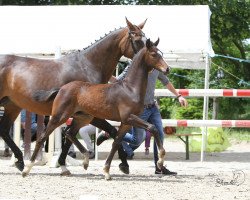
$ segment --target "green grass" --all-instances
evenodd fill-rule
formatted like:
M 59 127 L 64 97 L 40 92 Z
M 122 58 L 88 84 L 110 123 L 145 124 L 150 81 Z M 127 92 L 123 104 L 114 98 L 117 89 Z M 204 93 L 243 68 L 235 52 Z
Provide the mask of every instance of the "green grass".
M 229 139 L 234 139 L 238 141 L 250 141 L 250 130 L 248 129 L 244 130 L 240 129 L 241 130 L 233 129 L 228 129 L 226 133 L 227 133 Z

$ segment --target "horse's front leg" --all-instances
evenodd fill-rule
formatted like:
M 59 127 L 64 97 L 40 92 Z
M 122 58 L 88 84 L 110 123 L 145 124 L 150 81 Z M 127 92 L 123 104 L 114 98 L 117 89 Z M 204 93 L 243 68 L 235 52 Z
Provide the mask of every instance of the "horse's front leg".
M 66 121 L 67 117 L 61 119 L 60 117 L 56 116 L 52 116 L 52 117 L 49 122 L 46 129 L 45 130 L 41 135 L 41 137 L 36 141 L 36 145 L 33 153 L 30 159 L 30 163 L 27 164 L 24 169 L 22 173 L 23 178 L 24 177 L 27 176 L 34 165 L 35 161 L 36 158 L 40 148 L 41 148 L 44 143 L 48 138 L 49 136 L 55 129 Z
M 126 125 L 122 124 L 121 125 L 118 130 L 118 134 L 116 138 L 115 137 L 113 144 L 112 142 L 112 147 L 110 152 L 106 160 L 105 165 L 103 170 L 104 170 L 105 179 L 107 180 L 111 180 L 111 177 L 109 172 L 112 160 L 116 151 L 117 151 L 121 143 L 121 141 L 126 132 L 132 127 L 130 125 Z
M 13 123 L 17 117 L 21 110 L 20 108 L 15 105 L 11 102 L 7 102 L 6 106 L 5 104 L 4 107 L 4 114 L 0 121 L 0 135 L 12 151 L 13 152 L 15 157 L 18 160 L 15 162 L 15 166 L 19 169 L 18 170 L 22 171 L 24 167 L 23 154 L 22 152 L 15 143 L 11 137 L 9 133 L 11 127 Z
M 27 176 L 34 165 L 35 164 L 35 160 L 39 151 L 39 150 L 47 139 L 52 131 L 50 133 L 47 128 L 44 133 L 43 131 L 41 138 L 37 139 L 34 151 L 30 159 L 30 162 L 27 164 L 22 172 L 22 176 L 24 177 Z
M 163 143 L 160 138 L 157 128 L 153 125 L 143 120 L 137 116 L 132 114 L 131 114 L 127 122 L 133 126 L 145 129 L 151 132 L 153 135 L 155 139 L 159 152 L 158 154 L 159 158 L 157 162 L 157 165 L 159 169 L 162 169 L 164 163 L 165 151 L 164 146 L 163 148 Z

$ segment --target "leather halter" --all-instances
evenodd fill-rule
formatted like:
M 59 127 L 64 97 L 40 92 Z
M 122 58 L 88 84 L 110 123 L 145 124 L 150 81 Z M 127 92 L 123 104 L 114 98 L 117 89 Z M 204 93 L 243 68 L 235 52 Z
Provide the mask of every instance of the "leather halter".
M 140 34 L 136 33 L 132 31 L 129 31 L 129 37 L 133 51 L 134 51 L 134 53 L 135 55 L 138 51 L 135 46 L 134 41 L 133 42 L 131 34 L 133 34 L 137 36 L 141 36 L 143 38 L 144 36 L 146 40 L 145 34 L 143 32 Z

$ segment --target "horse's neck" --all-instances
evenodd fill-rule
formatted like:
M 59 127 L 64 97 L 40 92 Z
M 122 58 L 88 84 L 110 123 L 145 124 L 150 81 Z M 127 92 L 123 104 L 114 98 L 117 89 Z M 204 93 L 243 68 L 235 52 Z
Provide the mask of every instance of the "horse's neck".
M 104 37 L 104 38 L 98 41 L 94 44 L 81 52 L 82 57 L 81 55 L 82 60 L 87 58 L 87 62 L 92 64 L 90 65 L 92 66 L 86 66 L 84 67 L 89 67 L 97 73 L 101 79 L 99 82 L 101 83 L 105 83 L 109 80 L 112 75 L 112 74 L 115 69 L 118 62 L 122 55 L 121 48 L 120 50 L 119 44 L 122 37 L 118 35 L 120 34 L 121 30 L 117 30 Z
M 142 99 L 144 99 L 146 91 L 148 78 L 148 69 L 146 63 L 144 62 L 143 55 L 139 55 L 141 56 L 134 58 L 134 59 L 130 68 L 128 72 L 127 73 L 126 77 L 124 80 L 124 86 L 128 87 L 129 88 L 133 88 L 134 93 L 137 95 L 139 95 L 138 97 Z

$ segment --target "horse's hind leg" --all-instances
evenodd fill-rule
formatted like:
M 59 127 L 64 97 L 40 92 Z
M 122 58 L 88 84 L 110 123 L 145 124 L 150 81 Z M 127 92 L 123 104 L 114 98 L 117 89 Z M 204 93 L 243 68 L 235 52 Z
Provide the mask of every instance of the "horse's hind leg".
M 104 119 L 94 118 L 91 122 L 92 125 L 98 127 L 98 128 L 107 132 L 108 132 L 114 140 L 117 135 L 117 129 L 114 127 L 109 123 L 105 120 Z M 129 174 L 129 166 L 127 160 L 127 155 L 122 146 L 122 144 L 120 144 L 118 150 L 118 154 L 121 161 L 122 162 L 121 165 L 120 169 L 123 173 L 128 174 Z
M 15 162 L 15 166 L 21 171 L 22 171 L 24 167 L 23 154 L 16 144 L 14 142 L 12 138 L 10 137 L 9 132 L 11 127 L 21 110 L 21 109 L 13 104 L 14 103 L 9 102 L 8 104 L 4 106 L 4 114 L 0 122 L 0 135 L 12 151 L 13 152 L 15 157 L 18 160 Z

